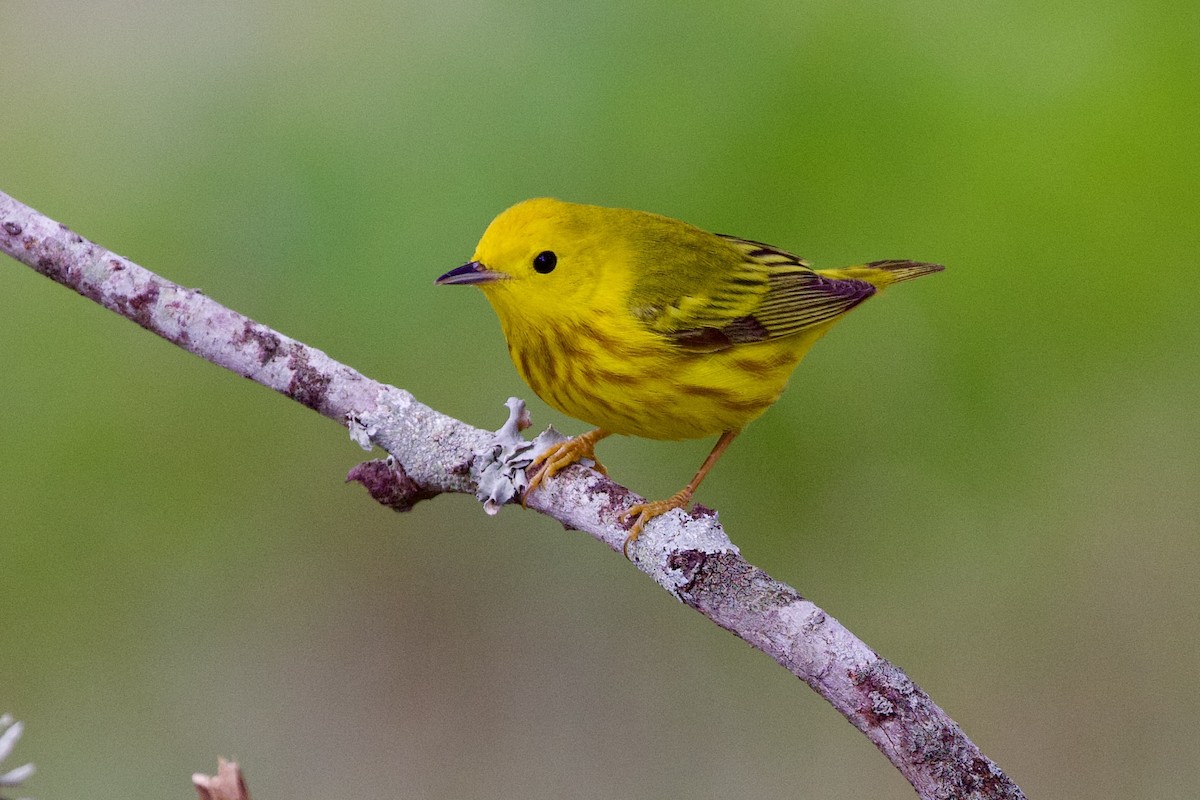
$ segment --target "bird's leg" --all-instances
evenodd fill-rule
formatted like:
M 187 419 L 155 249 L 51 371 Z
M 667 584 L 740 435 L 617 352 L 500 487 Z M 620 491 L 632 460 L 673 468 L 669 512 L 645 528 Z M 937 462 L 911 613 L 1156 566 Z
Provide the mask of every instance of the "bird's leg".
M 545 480 L 554 476 L 561 470 L 583 458 L 588 458 L 594 462 L 594 470 L 607 476 L 607 472 L 594 454 L 594 445 L 612 433 L 602 429 L 596 429 L 551 446 L 536 456 L 527 469 L 533 471 L 522 502 L 523 505 L 531 493 Z
M 678 508 L 684 508 L 690 503 L 695 491 L 729 445 L 741 430 L 731 430 L 723 433 L 696 474 L 687 486 L 666 500 L 634 504 L 621 515 L 620 519 L 623 523 L 636 516 L 622 547 L 623 554 L 628 558 L 628 547 L 637 540 L 648 521 L 669 511 Z

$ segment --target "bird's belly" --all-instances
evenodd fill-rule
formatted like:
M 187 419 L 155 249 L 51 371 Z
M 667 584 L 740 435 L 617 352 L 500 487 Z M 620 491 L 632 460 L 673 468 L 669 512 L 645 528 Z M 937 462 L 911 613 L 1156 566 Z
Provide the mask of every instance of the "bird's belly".
M 680 439 L 701 438 L 744 427 L 776 401 L 807 348 L 796 340 L 740 346 L 716 353 L 690 353 L 656 344 L 636 346 L 624 341 L 606 341 L 604 337 L 544 337 L 533 341 L 510 341 L 510 354 L 521 376 L 542 399 L 561 412 L 611 432 L 657 439 Z

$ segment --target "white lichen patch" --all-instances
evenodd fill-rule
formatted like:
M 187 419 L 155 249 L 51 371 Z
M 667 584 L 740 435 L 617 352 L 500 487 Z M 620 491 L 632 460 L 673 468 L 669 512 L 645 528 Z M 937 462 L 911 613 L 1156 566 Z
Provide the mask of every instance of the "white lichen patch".
M 503 505 L 524 494 L 528 487 L 527 468 L 540 453 L 568 438 L 550 426 L 532 441 L 525 441 L 520 432 L 530 426 L 530 418 L 523 400 L 512 396 L 505 402 L 510 412 L 507 421 L 484 446 L 476 451 L 472 471 L 477 481 L 476 497 L 484 504 L 485 511 L 490 515 L 496 515 Z M 594 461 L 583 459 L 579 462 L 586 466 L 594 466 Z
M 378 431 L 377 426 L 369 423 L 363 415 L 352 413 L 346 413 L 346 422 L 349 432 L 350 438 L 364 450 L 370 452 L 373 448 L 372 438 Z
M 680 590 L 691 580 L 691 575 L 670 566 L 672 556 L 678 553 L 688 551 L 708 554 L 739 553 L 738 548 L 730 540 L 721 526 L 715 512 L 693 517 L 681 510 L 674 510 L 650 522 L 631 552 L 635 554 L 632 560 L 642 569 L 652 576 L 662 587 L 678 598 Z

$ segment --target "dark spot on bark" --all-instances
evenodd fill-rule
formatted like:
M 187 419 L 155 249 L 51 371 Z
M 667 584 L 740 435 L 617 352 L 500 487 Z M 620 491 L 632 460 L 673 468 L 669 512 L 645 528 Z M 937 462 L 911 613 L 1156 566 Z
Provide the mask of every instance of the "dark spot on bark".
M 151 282 L 146 289 L 131 297 L 118 299 L 118 304 L 123 314 L 148 330 L 156 330 L 152 318 L 152 311 L 159 298 L 160 288 L 157 283 Z
M 158 283 L 152 283 L 144 290 L 130 297 L 130 306 L 133 310 L 133 320 L 142 327 L 151 327 L 150 313 L 158 300 Z
M 631 504 L 629 499 L 632 492 L 628 489 L 602 476 L 598 476 L 588 488 L 589 492 L 604 491 L 608 499 L 605 508 L 605 512 L 612 515 L 620 514 Z M 627 531 L 632 525 L 632 520 L 624 526 Z
M 694 550 L 686 550 L 673 552 L 667 563 L 667 567 L 672 570 L 680 572 L 686 581 L 690 584 L 702 566 L 709 554 Z
M 862 712 L 864 719 L 875 728 L 896 715 L 904 715 L 913 705 L 914 701 L 920 701 L 925 695 L 903 671 L 885 659 L 879 659 L 850 674 L 851 681 L 861 689 L 863 699 Z
M 682 550 L 672 554 L 668 561 L 669 566 L 681 572 L 682 584 L 679 593 L 683 598 L 701 593 L 711 593 L 724 594 L 732 583 L 736 583 L 749 574 L 746 570 L 753 569 L 739 556 L 732 553 L 709 553 L 693 550 Z
M 876 692 L 872 692 L 868 694 L 868 699 L 871 705 L 871 712 L 870 716 L 874 717 L 873 724 L 877 725 L 882 719 L 893 716 L 897 713 L 895 707 L 890 700 L 881 694 Z
M 970 779 L 975 781 L 984 797 L 1015 797 L 1020 796 L 1013 792 L 1014 787 L 1005 774 L 994 764 L 985 758 L 979 757 L 972 760 L 970 771 Z
M 306 348 L 296 343 L 289 357 L 288 366 L 294 373 L 285 394 L 310 408 L 318 411 L 324 406 L 330 377 L 309 365 Z
M 389 464 L 387 460 L 379 459 L 362 463 L 351 469 L 346 478 L 347 482 L 358 482 L 366 488 L 371 497 L 381 504 L 398 512 L 406 512 L 411 510 L 417 502 L 434 497 L 440 492 L 422 487 L 408 475 L 400 463 L 394 460 Z
M 236 345 L 242 346 L 252 342 L 259 347 L 258 360 L 260 365 L 265 365 L 277 357 L 282 342 L 275 333 L 255 323 L 247 321 L 244 325 L 241 334 L 233 340 Z
M 754 611 L 787 606 L 803 599 L 793 588 L 774 580 L 762 570 L 748 563 L 739 554 L 731 552 L 676 551 L 667 562 L 681 573 L 681 585 L 676 594 L 687 604 L 699 609 L 719 607 L 729 603 L 744 604 L 753 598 Z
M 117 259 L 111 259 L 109 262 L 110 269 L 113 271 L 121 271 L 125 269 L 125 265 Z
M 53 280 L 60 283 L 66 283 L 66 272 L 62 266 L 54 259 L 48 256 L 43 256 L 37 260 L 37 268 L 40 273 Z
M 20 235 L 23 231 L 23 226 L 16 222 L 8 221 L 3 224 L 3 228 L 7 234 L 14 237 Z

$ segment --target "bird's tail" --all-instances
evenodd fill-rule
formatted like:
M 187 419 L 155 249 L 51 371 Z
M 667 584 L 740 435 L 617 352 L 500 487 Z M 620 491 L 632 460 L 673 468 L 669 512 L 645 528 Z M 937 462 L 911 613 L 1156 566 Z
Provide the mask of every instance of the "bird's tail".
M 880 260 L 863 265 L 830 270 L 820 270 L 821 275 L 841 279 L 852 279 L 865 281 L 880 289 L 895 283 L 919 277 L 931 273 L 942 271 L 944 266 L 937 264 L 905 260 Z

